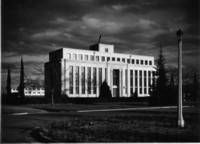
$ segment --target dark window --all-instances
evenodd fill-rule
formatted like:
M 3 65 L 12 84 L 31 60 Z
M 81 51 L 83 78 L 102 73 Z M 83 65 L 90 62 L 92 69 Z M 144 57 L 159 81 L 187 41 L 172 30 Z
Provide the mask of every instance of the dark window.
M 141 65 L 143 65 L 143 60 L 141 60 Z
M 127 63 L 130 63 L 130 59 L 127 59 Z
M 82 67 L 81 73 L 82 71 L 82 75 L 81 78 L 82 76 L 81 82 L 82 80 L 81 84 L 82 82 L 82 94 L 85 94 L 85 67 Z
M 135 60 L 133 58 L 132 60 L 132 64 L 135 64 Z
M 110 61 L 110 57 L 107 57 L 107 61 Z
M 120 62 L 120 58 L 117 58 L 117 61 Z
M 152 65 L 152 61 L 149 61 L 149 65 Z
M 109 51 L 107 47 L 105 50 L 105 52 L 108 52 Z
M 140 81 L 139 80 L 140 85 L 139 83 L 140 87 L 142 87 L 142 71 L 140 69 L 139 73 L 139 77 Z
M 101 86 L 102 82 L 102 68 L 99 68 L 99 88 Z
M 130 94 L 133 94 L 133 70 L 130 70 Z
M 136 64 L 139 64 L 139 60 L 136 60 Z
M 75 68 L 75 74 L 76 88 L 76 94 L 79 94 L 79 67 L 77 65 Z
M 93 94 L 96 94 L 97 82 L 96 76 L 98 75 L 96 75 L 97 71 L 97 68 L 95 66 L 93 69 Z
M 125 58 L 123 58 L 122 61 L 123 62 L 125 63 Z
M 145 65 L 148 65 L 148 61 L 146 59 L 145 61 Z
M 135 85 L 136 89 L 138 85 L 138 72 L 139 71 L 135 70 Z
M 115 61 L 115 57 L 112 57 L 112 61 Z
M 91 67 L 89 67 L 88 66 L 87 71 L 88 69 L 87 74 L 88 72 L 87 77 L 87 82 L 88 86 L 87 91 L 88 89 L 88 94 L 91 94 Z
M 70 89 L 69 90 L 70 94 L 73 94 L 73 66 L 70 66 L 69 69 L 69 85 Z

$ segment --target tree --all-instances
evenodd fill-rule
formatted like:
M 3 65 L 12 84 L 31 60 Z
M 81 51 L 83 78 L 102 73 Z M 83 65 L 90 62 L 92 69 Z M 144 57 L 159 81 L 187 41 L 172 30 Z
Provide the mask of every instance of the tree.
M 193 96 L 194 100 L 198 102 L 199 86 L 197 76 L 197 75 L 196 71 L 193 76 Z
M 160 45 L 160 48 L 158 52 L 159 52 L 158 59 L 155 61 L 157 66 L 156 69 L 156 79 L 155 83 L 152 84 L 152 89 L 151 96 L 159 98 L 159 99 L 162 103 L 163 105 L 164 103 L 166 98 L 167 86 L 167 79 L 168 81 L 166 74 L 167 73 L 166 70 L 165 66 L 166 62 L 165 63 L 165 58 L 162 51 L 162 47 Z
M 7 82 L 7 87 L 6 85 L 7 92 L 7 96 L 10 97 L 11 97 L 11 80 L 10 67 L 8 69 Z
M 198 69 L 198 68 L 191 65 L 187 65 L 183 67 L 183 78 L 182 76 L 183 84 L 183 95 L 186 101 L 187 100 L 194 100 L 194 90 L 195 92 L 193 84 L 196 78 L 196 82 L 199 83 L 200 77 L 199 72 L 200 74 L 200 69 Z M 168 70 L 168 75 L 173 75 L 174 79 L 174 83 L 176 91 L 176 95 L 178 90 L 178 88 L 177 90 L 178 78 L 178 72 L 177 74 L 178 69 L 177 68 L 172 66 L 168 66 L 167 72 Z M 198 97 L 198 92 L 200 91 L 197 91 L 197 95 Z
M 23 58 L 21 58 L 21 64 L 20 77 L 20 83 L 18 89 L 18 93 L 20 97 L 20 98 L 24 99 L 24 69 Z
M 100 87 L 100 96 L 98 97 L 103 98 L 111 98 L 112 96 L 110 89 L 110 88 L 105 80 L 104 80 Z

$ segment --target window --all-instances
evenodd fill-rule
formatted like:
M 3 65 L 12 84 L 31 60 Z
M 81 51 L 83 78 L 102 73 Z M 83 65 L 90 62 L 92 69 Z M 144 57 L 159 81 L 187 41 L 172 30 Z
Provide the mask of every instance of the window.
M 70 89 L 69 87 L 69 93 L 72 94 L 73 94 L 73 66 L 70 66 L 69 69 L 69 85 Z
M 77 60 L 77 54 L 73 54 L 73 59 L 76 60 Z
M 143 60 L 141 60 L 141 65 L 143 65 Z
M 149 65 L 152 65 L 152 61 L 149 61 Z
M 139 83 L 140 87 L 142 87 L 142 71 L 140 69 L 139 74 L 140 82 L 139 80 L 140 85 Z
M 71 54 L 69 53 L 67 53 L 66 56 L 67 59 L 71 59 Z
M 151 83 L 151 71 L 148 71 L 148 81 L 149 91 L 150 93 Z
M 102 62 L 106 61 L 105 60 L 105 57 L 103 55 L 102 57 Z
M 105 52 L 108 52 L 109 51 L 108 48 L 105 48 Z
M 145 61 L 145 65 L 148 65 L 148 61 L 146 59 Z
M 148 72 L 144 71 L 144 94 L 148 93 L 147 92 L 147 73 Z
M 132 64 L 135 64 L 135 60 L 133 58 L 132 60 Z
M 99 68 L 99 88 L 101 86 L 102 82 L 102 68 Z
M 96 61 L 99 61 L 99 56 L 96 56 Z
M 136 60 L 136 64 L 139 64 L 139 60 Z
M 88 86 L 87 91 L 88 89 L 88 94 L 91 94 L 91 67 L 88 67 L 87 70 L 87 82 Z
M 91 62 L 92 61 L 94 61 L 94 56 L 92 54 L 90 57 Z
M 127 93 L 127 78 L 128 72 L 129 71 L 125 70 L 125 93 Z
M 107 57 L 107 61 L 110 61 L 110 57 Z
M 88 55 L 85 55 L 85 60 L 88 61 Z
M 120 62 L 120 58 L 117 58 L 117 61 Z
M 132 96 L 133 92 L 133 70 L 130 70 L 130 93 Z
M 82 67 L 81 73 L 82 72 L 81 80 L 82 90 L 82 94 L 85 94 L 85 67 Z
M 137 88 L 138 84 L 138 72 L 139 71 L 135 70 L 135 88 Z M 136 91 L 136 90 L 135 89 L 135 91 Z
M 97 71 L 97 68 L 95 66 L 93 69 L 93 94 L 96 94 L 97 82 L 97 78 L 96 80 L 97 73 L 96 75 Z
M 123 62 L 125 63 L 125 58 L 123 58 L 122 61 Z
M 75 81 L 76 85 L 76 94 L 79 94 L 79 67 L 77 65 L 75 68 L 75 79 L 76 83 Z
M 112 61 L 115 61 L 115 57 L 112 57 Z
M 79 54 L 79 60 L 83 60 L 83 55 L 81 54 Z
M 127 63 L 130 63 L 130 59 L 127 59 Z

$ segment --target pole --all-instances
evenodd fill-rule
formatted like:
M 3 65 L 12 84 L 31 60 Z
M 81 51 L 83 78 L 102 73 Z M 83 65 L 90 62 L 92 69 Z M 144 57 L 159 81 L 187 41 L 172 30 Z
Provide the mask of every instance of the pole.
M 183 33 L 180 28 L 177 32 L 178 42 L 178 127 L 184 127 L 183 113 L 182 110 L 182 35 Z

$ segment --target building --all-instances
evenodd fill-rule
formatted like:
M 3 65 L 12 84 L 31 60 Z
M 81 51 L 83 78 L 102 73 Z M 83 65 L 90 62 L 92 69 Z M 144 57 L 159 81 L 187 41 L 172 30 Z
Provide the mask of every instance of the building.
M 44 93 L 44 88 L 26 88 L 25 87 L 24 92 L 25 97 L 39 97 L 44 96 L 45 92 Z M 16 89 L 11 89 L 11 93 L 18 93 L 18 90 Z
M 126 54 L 114 53 L 114 45 L 99 43 L 90 46 L 90 50 L 84 50 L 68 48 L 62 48 L 49 53 L 49 62 L 45 63 L 45 95 L 49 97 L 53 91 L 56 94 L 65 94 L 69 97 L 98 97 L 101 84 L 105 79 L 110 87 L 112 97 L 128 97 L 132 96 L 137 93 L 137 97 L 148 97 L 150 90 L 150 86 L 153 80 L 154 66 L 154 57 Z

